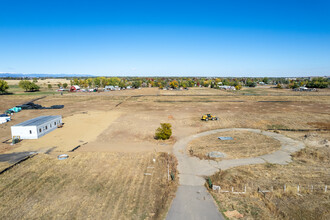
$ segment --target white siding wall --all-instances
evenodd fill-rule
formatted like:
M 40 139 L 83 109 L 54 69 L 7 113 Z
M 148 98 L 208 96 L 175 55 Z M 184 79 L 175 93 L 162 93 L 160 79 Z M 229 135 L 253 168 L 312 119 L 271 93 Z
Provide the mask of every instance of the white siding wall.
M 11 128 L 12 138 L 15 136 L 19 136 L 21 140 L 22 139 L 37 139 L 52 131 L 56 129 L 58 125 L 62 123 L 62 118 L 59 116 L 58 118 L 50 120 L 41 125 L 37 126 L 12 126 Z
M 19 136 L 20 139 L 36 139 L 38 138 L 37 129 L 36 131 L 36 126 L 13 126 L 11 127 L 12 139 L 15 136 Z
M 38 136 L 37 138 L 39 138 L 52 131 L 56 129 L 58 125 L 62 123 L 62 118 L 59 117 L 59 118 L 48 121 L 48 122 L 38 126 L 37 128 Z

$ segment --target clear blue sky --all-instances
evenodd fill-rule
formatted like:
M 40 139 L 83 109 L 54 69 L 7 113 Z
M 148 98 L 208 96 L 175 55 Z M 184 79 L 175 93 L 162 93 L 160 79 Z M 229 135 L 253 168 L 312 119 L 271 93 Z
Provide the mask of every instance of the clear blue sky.
M 158 75 L 197 76 L 295 76 L 330 75 L 330 0 L 261 0 L 228 0 L 174 1 L 170 0 L 134 1 L 114 1 L 26 0 L 0 0 L 0 72 L 33 73 L 63 73 L 72 74 L 153 76 Z

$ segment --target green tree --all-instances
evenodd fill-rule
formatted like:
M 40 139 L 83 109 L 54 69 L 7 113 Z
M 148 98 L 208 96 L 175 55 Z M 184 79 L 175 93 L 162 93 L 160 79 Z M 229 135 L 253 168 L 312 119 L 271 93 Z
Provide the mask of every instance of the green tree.
M 252 81 L 253 80 L 247 80 L 246 85 L 246 86 L 251 87 L 256 87 L 257 83 Z
M 86 81 L 89 87 L 92 87 L 93 83 L 93 79 L 92 78 L 88 78 L 87 80 L 86 78 Z
M 141 87 L 141 81 L 137 80 L 132 82 L 132 86 L 133 88 L 137 88 Z
M 50 84 L 48 84 L 48 89 L 52 89 L 52 85 Z
M 60 82 L 57 84 L 58 88 L 61 88 L 62 87 L 62 83 Z
M 20 87 L 26 91 L 28 91 L 30 86 L 31 82 L 27 80 L 21 80 L 19 83 L 19 87 Z
M 19 87 L 20 87 L 26 91 L 32 91 L 30 92 L 37 91 L 41 88 L 39 86 L 34 83 L 31 82 L 27 80 L 21 80 L 19 83 Z
M 126 83 L 124 81 L 120 81 L 118 85 L 120 88 L 126 88 Z
M 65 90 L 68 86 L 68 84 L 67 83 L 63 83 L 63 87 Z
M 101 86 L 101 82 L 100 77 L 96 77 L 98 78 L 94 78 L 93 82 L 95 87 L 100 87 Z
M 70 85 L 79 85 L 79 79 L 78 78 L 74 78 L 72 81 L 72 84 Z
M 268 84 L 269 80 L 269 78 L 268 77 L 264 77 L 262 81 L 266 84 Z
M 0 93 L 6 93 L 6 91 L 9 87 L 7 82 L 1 79 L 0 80 Z
M 294 81 L 295 82 L 292 82 L 289 84 L 289 88 L 294 89 L 299 87 L 298 83 Z
M 159 140 L 159 139 L 164 140 L 165 140 L 169 139 L 172 134 L 172 130 L 171 127 L 172 127 L 170 123 L 160 123 L 161 127 L 157 128 L 155 134 L 155 138 Z

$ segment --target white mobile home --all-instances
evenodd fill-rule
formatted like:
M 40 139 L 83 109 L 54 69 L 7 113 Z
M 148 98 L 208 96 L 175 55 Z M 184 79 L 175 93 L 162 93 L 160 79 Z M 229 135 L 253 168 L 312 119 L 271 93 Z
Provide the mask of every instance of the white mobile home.
M 54 130 L 60 125 L 62 124 L 62 118 L 59 114 L 55 116 L 42 116 L 32 119 L 26 121 L 16 125 L 12 126 L 11 125 L 11 130 L 12 138 L 27 139 L 37 139 Z

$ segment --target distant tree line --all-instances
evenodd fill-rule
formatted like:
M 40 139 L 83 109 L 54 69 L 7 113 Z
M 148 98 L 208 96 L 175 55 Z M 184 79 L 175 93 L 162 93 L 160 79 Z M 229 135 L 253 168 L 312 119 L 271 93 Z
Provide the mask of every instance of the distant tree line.
M 296 78 L 256 77 L 257 78 L 245 77 L 236 77 L 238 78 L 230 77 L 78 77 L 74 77 L 66 79 L 70 81 L 70 85 L 78 85 L 84 88 L 101 88 L 107 86 L 117 86 L 121 88 L 126 88 L 129 86 L 133 88 L 148 87 L 156 87 L 161 89 L 166 88 L 176 89 L 192 87 L 207 87 L 216 89 L 222 86 L 233 86 L 236 90 L 240 90 L 243 87 L 254 87 L 265 84 L 272 85 L 277 88 L 292 88 L 292 89 L 305 86 L 309 88 L 328 88 L 330 84 L 330 79 L 326 77 L 320 77 L 308 78 L 304 77 Z M 41 88 L 36 83 L 40 80 L 45 80 L 42 78 L 29 78 L 31 79 L 24 78 L 19 82 L 19 86 L 26 91 L 37 91 Z M 6 81 L 2 80 L 0 82 L 0 93 L 5 93 L 9 87 Z M 60 88 L 67 88 L 69 83 L 59 83 L 56 85 Z M 52 87 L 49 83 L 47 88 L 51 89 Z

